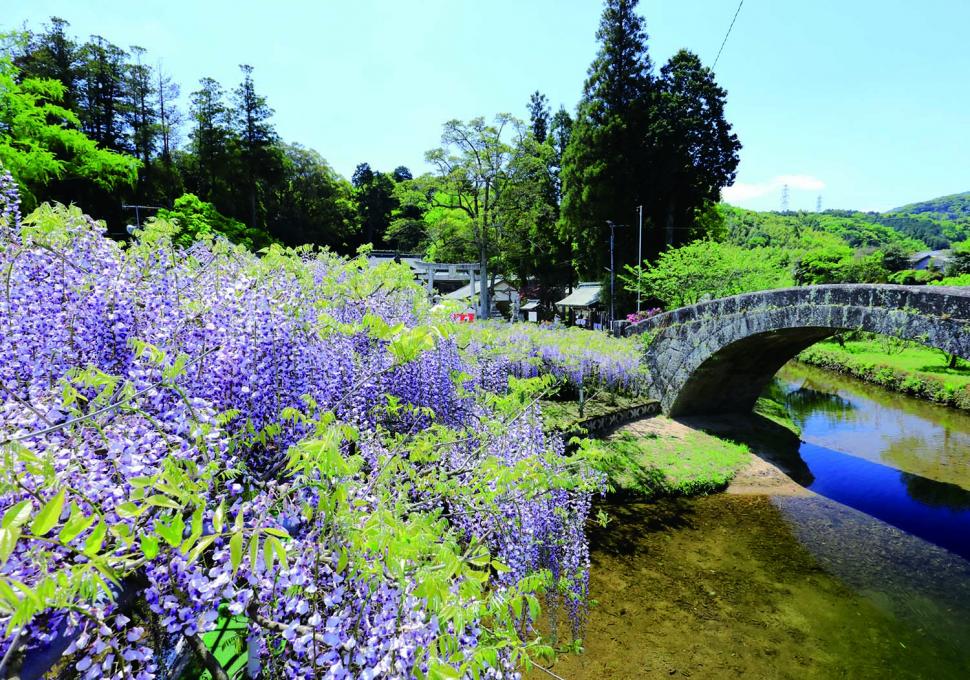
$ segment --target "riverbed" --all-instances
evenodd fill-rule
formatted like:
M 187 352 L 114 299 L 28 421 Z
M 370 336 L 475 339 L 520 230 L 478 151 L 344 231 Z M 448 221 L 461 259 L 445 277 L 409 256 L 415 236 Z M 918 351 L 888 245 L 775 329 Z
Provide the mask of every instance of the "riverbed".
M 801 430 L 800 438 L 764 423 L 741 427 L 735 434 L 749 437 L 766 458 L 800 484 L 801 493 L 775 492 L 772 486 L 697 498 L 607 505 L 612 521 L 606 528 L 590 527 L 592 605 L 581 656 L 562 656 L 552 670 L 563 678 L 968 678 L 970 672 L 970 569 L 966 517 L 970 484 L 970 416 L 817 370 L 794 365 L 781 372 L 774 393 L 785 395 L 792 418 Z

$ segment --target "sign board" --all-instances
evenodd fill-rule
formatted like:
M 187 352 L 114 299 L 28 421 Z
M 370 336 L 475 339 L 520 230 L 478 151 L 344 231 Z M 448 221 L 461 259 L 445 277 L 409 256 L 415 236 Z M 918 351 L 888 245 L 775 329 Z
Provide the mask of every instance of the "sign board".
M 474 322 L 475 318 L 475 313 L 454 313 L 450 316 L 452 320 L 459 323 L 469 323 Z

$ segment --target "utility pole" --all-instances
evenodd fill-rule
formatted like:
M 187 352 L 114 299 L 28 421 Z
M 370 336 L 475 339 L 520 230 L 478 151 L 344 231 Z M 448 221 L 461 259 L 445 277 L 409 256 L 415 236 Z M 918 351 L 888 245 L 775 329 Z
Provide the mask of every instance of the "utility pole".
M 610 332 L 612 332 L 613 326 L 615 319 L 615 273 L 614 258 L 615 228 L 619 226 L 621 227 L 626 225 L 618 225 L 608 219 L 606 222 L 610 229 L 610 297 Z
M 638 243 L 637 279 L 637 313 L 639 314 L 641 310 L 641 276 L 643 259 L 642 256 L 642 239 L 643 217 L 643 207 L 641 203 L 638 207 L 639 230 Z

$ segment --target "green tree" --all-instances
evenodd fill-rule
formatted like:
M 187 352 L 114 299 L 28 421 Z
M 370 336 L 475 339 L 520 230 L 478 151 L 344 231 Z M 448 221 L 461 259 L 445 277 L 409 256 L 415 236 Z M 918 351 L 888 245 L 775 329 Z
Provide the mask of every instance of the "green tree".
M 394 188 L 396 208 L 391 212 L 391 221 L 385 236 L 387 243 L 398 250 L 408 252 L 426 250 L 429 244 L 429 222 L 425 219 L 431 206 L 431 197 L 436 192 L 437 183 L 432 177 L 424 176 L 417 178 L 408 178 L 397 181 Z M 395 169 L 395 177 L 399 174 Z
M 271 233 L 288 245 L 315 244 L 343 253 L 352 253 L 355 240 L 355 207 L 350 183 L 338 175 L 318 152 L 296 144 L 282 145 L 283 159 L 283 179 L 275 188 L 269 219 Z
M 83 131 L 101 147 L 119 151 L 130 151 L 131 147 L 125 123 L 127 104 L 125 100 L 126 52 L 101 36 L 91 36 L 90 40 L 81 47 L 80 52 L 82 80 L 78 112 Z
M 351 180 L 357 205 L 360 227 L 360 242 L 379 246 L 385 244 L 385 235 L 391 223 L 393 210 L 398 207 L 395 195 L 395 182 L 392 177 L 380 172 L 374 172 L 367 163 L 362 163 L 357 166 Z
M 77 99 L 80 74 L 80 49 L 78 43 L 66 32 L 70 25 L 66 20 L 58 17 L 51 17 L 49 23 L 40 34 L 30 34 L 22 54 L 14 60 L 24 77 L 29 77 L 59 81 L 64 87 L 62 103 L 65 108 L 76 112 Z
M 910 265 L 910 257 L 912 250 L 907 248 L 899 243 L 890 243 L 881 249 L 882 257 L 882 265 L 890 272 L 898 272 L 907 269 Z
M 966 240 L 953 245 L 951 251 L 952 260 L 947 269 L 946 273 L 949 278 L 966 274 L 970 274 L 970 240 Z
M 626 274 L 620 277 L 628 290 L 635 293 L 639 286 L 643 298 L 659 300 L 666 308 L 671 309 L 696 303 L 703 297 L 717 298 L 755 291 L 788 286 L 793 282 L 787 266 L 787 254 L 774 248 L 749 249 L 708 240 L 699 240 L 683 246 L 668 249 L 660 254 L 654 264 L 641 268 L 626 266 Z
M 657 85 L 650 137 L 654 151 L 650 207 L 653 224 L 664 225 L 664 242 L 669 245 L 686 239 L 688 227 L 701 226 L 696 218 L 707 206 L 720 200 L 720 188 L 733 184 L 739 159 L 740 143 L 724 116 L 725 91 L 716 84 L 712 71 L 702 65 L 699 58 L 689 51 L 680 50 L 662 67 Z M 677 228 L 684 230 L 678 237 Z
M 573 126 L 573 119 L 563 106 L 551 118 L 549 140 L 553 153 L 551 170 L 556 193 L 557 206 L 562 202 L 562 189 L 561 172 L 564 154 L 569 142 Z
M 158 116 L 154 103 L 154 75 L 151 68 L 142 62 L 145 52 L 144 48 L 133 46 L 129 49 L 136 62 L 129 66 L 126 73 L 124 94 L 126 103 L 124 111 L 131 141 L 131 146 L 136 156 L 142 161 L 143 167 L 147 170 L 150 162 L 155 154 L 159 129 L 157 120 Z
M 850 263 L 853 253 L 852 249 L 843 243 L 834 243 L 809 250 L 800 256 L 795 262 L 794 273 L 795 282 L 800 285 L 835 283 L 843 282 L 844 271 L 846 266 Z
M 58 81 L 31 77 L 20 79 L 18 70 L 8 58 L 0 56 L 0 164 L 10 171 L 23 189 L 26 207 L 36 202 L 36 194 L 54 179 L 81 179 L 109 191 L 135 182 L 139 163 L 136 159 L 101 148 L 79 130 L 80 122 L 75 114 L 60 104 L 66 88 Z
M 243 74 L 243 80 L 233 93 L 235 107 L 230 116 L 233 124 L 235 138 L 239 140 L 239 154 L 243 172 L 250 227 L 255 228 L 266 221 L 258 216 L 260 212 L 265 213 L 262 203 L 272 184 L 280 179 L 281 160 L 277 145 L 278 137 L 270 120 L 274 112 L 268 105 L 265 97 L 256 92 L 252 76 L 253 66 L 242 64 L 240 68 Z
M 200 79 L 200 88 L 191 94 L 190 111 L 193 126 L 189 136 L 191 156 L 188 160 L 190 165 L 189 172 L 192 177 L 194 186 L 201 197 L 212 200 L 225 195 L 225 168 L 230 165 L 228 149 L 232 133 L 229 124 L 229 112 L 224 101 L 224 90 L 218 82 L 208 77 Z
M 468 219 L 472 238 L 481 268 L 480 292 L 480 315 L 487 316 L 491 308 L 488 284 L 489 261 L 495 253 L 503 226 L 497 220 L 500 201 L 505 190 L 513 180 L 511 169 L 516 148 L 505 139 L 506 129 L 521 131 L 522 122 L 508 114 L 499 114 L 491 125 L 481 117 L 465 122 L 454 120 L 445 123 L 442 138 L 442 147 L 426 152 L 426 160 L 436 168 L 438 190 L 430 198 L 432 206 L 463 213 Z
M 600 48 L 590 67 L 577 113 L 562 160 L 562 200 L 559 227 L 564 239 L 571 243 L 577 268 L 583 276 L 600 276 L 609 262 L 607 221 L 632 224 L 635 207 L 644 202 L 647 183 L 647 157 L 643 142 L 650 123 L 650 103 L 653 93 L 652 63 L 647 50 L 647 38 L 642 19 L 635 13 L 637 0 L 607 0 L 596 35 Z M 635 258 L 624 255 L 636 252 L 636 229 L 622 229 L 617 232 L 617 252 L 621 254 L 620 262 L 634 263 Z
M 528 107 L 531 130 L 534 138 L 537 143 L 541 144 L 545 142 L 548 135 L 550 123 L 550 111 L 548 107 L 548 98 L 538 90 L 531 95 Z
M 269 245 L 273 241 L 265 230 L 253 229 L 239 221 L 219 213 L 213 204 L 203 201 L 193 194 L 186 194 L 174 200 L 173 209 L 162 209 L 157 212 L 156 219 L 170 222 L 177 229 L 172 240 L 186 247 L 203 236 L 216 233 L 226 237 L 231 241 L 253 250 Z
M 676 245 L 704 234 L 712 204 L 718 200 L 721 187 L 733 183 L 740 145 L 723 115 L 725 94 L 696 56 L 686 51 L 679 52 L 654 76 L 642 18 L 636 13 L 637 0 L 606 0 L 597 36 L 601 46 L 592 64 L 562 162 L 562 201 L 559 225 L 564 237 L 572 242 L 577 269 L 585 276 L 600 276 L 609 263 L 609 222 L 625 225 L 615 230 L 617 267 L 635 263 L 638 250 L 637 207 L 642 205 L 645 213 L 644 240 L 646 257 L 655 256 L 663 243 Z

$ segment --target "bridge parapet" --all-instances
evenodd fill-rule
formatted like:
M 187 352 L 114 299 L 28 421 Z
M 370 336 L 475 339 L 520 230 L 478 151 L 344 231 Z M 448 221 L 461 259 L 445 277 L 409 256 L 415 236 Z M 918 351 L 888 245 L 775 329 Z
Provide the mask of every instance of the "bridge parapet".
M 768 382 L 781 366 L 808 346 L 843 330 L 862 330 L 916 341 L 970 359 L 970 288 L 851 284 L 810 286 L 763 291 L 713 300 L 670 311 L 624 328 L 624 335 L 649 333 L 653 336 L 646 352 L 646 362 L 651 375 L 651 396 L 660 401 L 664 411 L 672 415 L 749 411 Z

